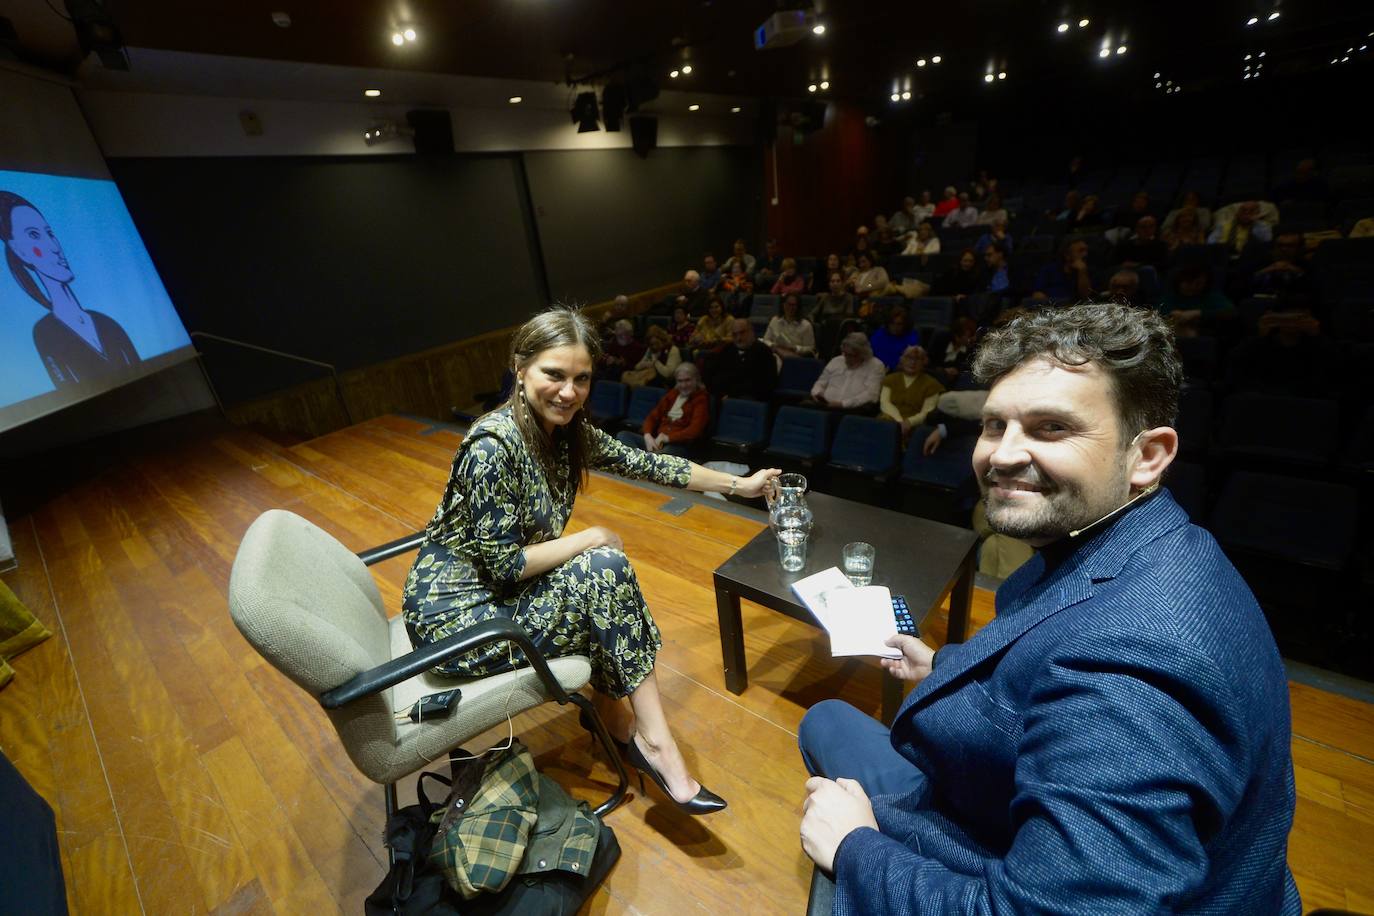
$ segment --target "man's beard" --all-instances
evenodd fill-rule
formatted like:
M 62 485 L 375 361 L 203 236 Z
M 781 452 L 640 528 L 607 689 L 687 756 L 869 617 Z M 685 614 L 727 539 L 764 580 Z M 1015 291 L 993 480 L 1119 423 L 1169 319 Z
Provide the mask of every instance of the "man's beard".
M 1038 491 L 1034 496 L 1003 499 L 994 496 L 991 489 L 999 477 L 991 468 L 981 481 L 986 498 L 985 513 L 989 527 L 996 533 L 1023 540 L 1038 540 L 1046 543 L 1067 536 L 1070 532 L 1086 528 L 1118 508 L 1125 502 L 1126 497 L 1117 495 L 1128 492 L 1125 467 L 1117 468 L 1112 480 L 1098 493 L 1087 493 L 1081 485 L 1051 481 L 1032 464 L 1011 475 L 1000 475 L 1003 482 L 1014 481 L 1036 487 Z

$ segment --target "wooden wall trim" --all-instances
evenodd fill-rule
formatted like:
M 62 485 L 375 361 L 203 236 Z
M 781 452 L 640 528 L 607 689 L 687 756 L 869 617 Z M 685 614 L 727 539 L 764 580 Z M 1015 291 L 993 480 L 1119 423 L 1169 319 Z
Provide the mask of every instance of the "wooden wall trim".
M 478 401 L 477 394 L 492 390 L 506 367 L 511 336 L 519 326 L 512 326 L 340 374 L 340 381 L 354 424 L 384 414 L 401 413 L 448 420 L 454 407 L 465 407 Z M 264 397 L 225 408 L 227 417 L 236 425 L 253 425 L 292 436 L 316 437 L 349 425 L 349 419 L 339 402 L 332 381 L 326 377 L 278 391 Z M 630 295 L 630 314 L 640 313 L 679 287 L 677 281 Z M 584 307 L 583 312 L 598 321 L 611 307 L 611 299 Z

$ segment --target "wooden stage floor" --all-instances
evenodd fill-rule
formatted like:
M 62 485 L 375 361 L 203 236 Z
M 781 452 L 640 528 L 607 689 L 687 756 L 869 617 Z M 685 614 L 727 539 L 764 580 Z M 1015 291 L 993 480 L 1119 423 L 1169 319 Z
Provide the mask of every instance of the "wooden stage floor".
M 229 620 L 224 594 L 240 535 L 262 510 L 288 508 L 330 531 L 351 549 L 363 549 L 417 529 L 429 520 L 459 437 L 406 418 L 383 417 L 289 448 L 244 429 L 170 431 L 136 442 L 10 520 L 20 567 L 3 578 L 57 635 L 13 662 L 17 678 L 0 693 L 0 748 L 55 809 L 69 898 L 74 913 L 356 913 L 383 873 L 381 790 L 354 772 L 318 706 L 256 656 Z M 666 641 L 657 668 L 669 715 L 696 776 L 731 802 L 728 811 L 704 820 L 679 816 L 652 788 L 609 816 L 625 855 L 587 908 L 593 913 L 802 913 L 811 870 L 796 833 L 805 775 L 794 742 L 801 715 L 816 700 L 839 695 L 872 712 L 879 703 L 879 670 L 873 661 L 831 660 L 818 630 L 746 603 L 744 612 L 751 687 L 739 698 L 724 691 L 710 571 L 762 528 L 762 522 L 699 505 L 677 517 L 658 511 L 663 493 L 601 477 L 578 502 L 571 527 L 604 524 L 621 534 Z M 1294 749 L 1299 800 L 1289 855 L 1307 909 L 1325 905 L 1374 913 L 1374 705 L 1293 683 Z M 518 717 L 514 727 L 545 769 L 583 798 L 606 792 L 610 770 L 595 758 L 573 710 L 547 706 Z M 386 602 L 396 609 L 408 557 L 374 568 Z M 974 626 L 990 618 L 991 594 L 975 597 Z M 942 619 L 925 628 L 936 642 L 944 637 Z

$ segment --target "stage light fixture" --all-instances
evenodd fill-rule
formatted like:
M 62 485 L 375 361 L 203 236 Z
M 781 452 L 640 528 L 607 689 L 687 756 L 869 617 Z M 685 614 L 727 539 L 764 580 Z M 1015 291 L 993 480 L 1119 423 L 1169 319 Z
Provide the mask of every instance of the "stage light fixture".
M 409 28 L 404 29 L 402 34 L 406 41 L 414 42 L 417 38 L 416 29 L 407 27 Z
M 1160 79 L 1161 77 L 1161 72 L 1155 72 L 1153 78 L 1156 79 Z
M 901 99 L 904 101 L 909 101 L 911 97 L 911 93 L 909 90 L 901 92 Z
M 1103 47 L 1099 52 L 1099 58 L 1106 58 L 1110 56 L 1110 49 Z
M 739 106 L 734 106 L 729 110 L 733 113 L 740 113 L 743 109 Z
M 1090 20 L 1086 18 L 1083 18 L 1078 21 L 1078 28 L 1086 28 L 1089 24 Z
M 396 139 L 402 135 L 402 131 L 398 123 L 392 120 L 377 121 L 371 128 L 364 131 L 364 139 L 367 146 L 373 146 Z
M 927 65 L 927 61 L 924 57 L 916 61 L 916 68 L 923 68 Z
M 405 40 L 404 35 L 399 32 L 394 32 L 391 37 L 392 45 L 399 46 L 404 44 Z
M 1246 26 L 1253 26 L 1257 24 L 1259 20 L 1258 17 L 1252 17 L 1245 22 Z
M 1271 13 L 1266 19 L 1271 22 L 1276 20 L 1280 18 L 1280 12 L 1276 10 Z
M 1163 88 L 1163 84 L 1160 82 L 1156 82 L 1154 86 L 1158 89 Z
M 997 76 L 998 80 L 1005 80 L 1007 75 L 1005 71 L 1000 71 Z
M 1124 55 L 1128 50 L 1126 45 L 1121 45 L 1116 48 L 1116 55 Z
M 524 99 L 520 96 L 511 96 L 508 100 L 508 104 L 520 104 Z
M 691 104 L 688 108 L 689 111 L 694 112 L 698 111 L 700 108 L 700 104 Z
M 693 71 L 693 67 L 689 64 L 684 66 L 680 69 L 683 75 L 690 75 Z
M 365 89 L 364 92 L 365 97 L 372 98 L 376 98 L 381 96 L 382 92 L 378 89 Z
M 823 80 L 819 85 L 820 91 L 826 91 L 830 88 L 830 84 L 828 80 Z
M 1057 32 L 1061 34 L 1066 33 L 1070 27 L 1069 23 L 1065 22 L 1061 22 L 1057 27 Z
M 939 55 L 935 55 L 931 57 L 931 64 L 939 65 L 942 61 L 942 57 Z
M 670 71 L 669 76 L 674 79 L 678 78 L 680 75 L 680 71 L 676 69 Z
M 890 97 L 891 101 L 895 103 L 900 100 L 900 95 L 897 93 L 892 93 Z
M 826 26 L 822 23 L 817 23 L 812 27 L 813 34 L 820 36 L 825 34 L 826 30 Z
M 815 93 L 818 89 L 817 85 L 813 83 L 813 84 L 808 85 L 808 92 Z
M 993 73 L 986 73 L 983 80 L 987 83 L 991 83 L 994 81 L 995 77 Z
M 598 121 L 598 106 L 595 92 L 587 91 L 578 94 L 570 113 L 572 121 L 578 125 L 577 129 L 578 133 L 594 132 L 600 129 Z

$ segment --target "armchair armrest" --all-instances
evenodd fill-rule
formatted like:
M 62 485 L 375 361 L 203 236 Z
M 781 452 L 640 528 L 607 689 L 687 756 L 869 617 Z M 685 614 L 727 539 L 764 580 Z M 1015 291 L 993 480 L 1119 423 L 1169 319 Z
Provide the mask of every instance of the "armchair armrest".
M 561 704 L 568 703 L 569 697 L 552 673 L 544 656 L 531 642 L 525 630 L 513 621 L 502 618 L 494 618 L 477 624 L 447 638 L 420 648 L 355 676 L 346 682 L 321 694 L 318 702 L 326 709 L 335 709 L 405 681 L 463 653 L 493 642 L 506 641 L 515 643 L 525 655 L 554 700 Z
M 370 566 L 399 555 L 418 549 L 423 542 L 426 535 L 424 531 L 420 531 L 369 549 L 359 552 L 357 555 L 365 565 Z

